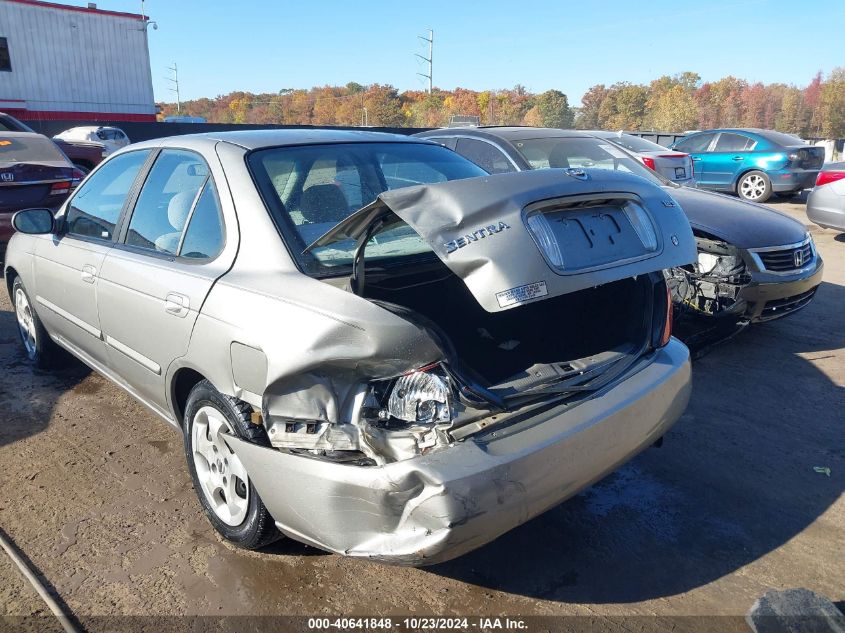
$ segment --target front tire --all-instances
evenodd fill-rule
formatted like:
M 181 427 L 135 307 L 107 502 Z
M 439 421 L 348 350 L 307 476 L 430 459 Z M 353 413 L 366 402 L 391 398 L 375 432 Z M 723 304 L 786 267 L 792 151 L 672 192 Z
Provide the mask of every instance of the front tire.
M 763 171 L 754 170 L 748 172 L 741 177 L 737 184 L 737 193 L 740 198 L 753 202 L 764 203 L 772 196 L 772 185 L 768 176 Z
M 185 452 L 194 488 L 205 513 L 215 529 L 227 540 L 240 547 L 251 550 L 258 549 L 280 538 L 273 519 L 254 488 L 242 463 L 226 444 L 222 436 L 227 433 L 248 441 L 269 445 L 264 428 L 251 423 L 251 408 L 245 403 L 220 393 L 204 379 L 191 390 L 186 404 L 183 427 Z
M 16 276 L 12 285 L 12 301 L 14 305 L 18 332 L 27 358 L 36 366 L 43 369 L 47 369 L 57 365 L 60 349 L 48 334 L 32 304 L 20 277 Z

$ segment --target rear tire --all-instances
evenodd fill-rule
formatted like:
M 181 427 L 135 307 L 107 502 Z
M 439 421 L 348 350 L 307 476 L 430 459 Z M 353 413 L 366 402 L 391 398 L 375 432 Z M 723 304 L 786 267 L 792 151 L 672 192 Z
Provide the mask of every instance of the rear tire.
M 244 466 L 223 440 L 222 434 L 230 433 L 241 439 L 269 446 L 264 428 L 251 423 L 251 408 L 247 404 L 218 392 L 207 380 L 202 380 L 191 390 L 186 404 L 183 427 L 185 452 L 194 488 L 206 515 L 213 526 L 224 538 L 240 548 L 255 550 L 281 538 L 274 521 L 251 482 Z
M 761 203 L 765 202 L 772 196 L 772 185 L 770 179 L 764 172 L 757 170 L 752 170 L 742 175 L 737 184 L 737 195 L 744 200 Z
M 61 354 L 61 350 L 49 335 L 38 316 L 20 277 L 16 276 L 12 285 L 12 302 L 14 307 L 18 331 L 27 358 L 37 367 L 44 369 L 48 369 L 58 365 Z

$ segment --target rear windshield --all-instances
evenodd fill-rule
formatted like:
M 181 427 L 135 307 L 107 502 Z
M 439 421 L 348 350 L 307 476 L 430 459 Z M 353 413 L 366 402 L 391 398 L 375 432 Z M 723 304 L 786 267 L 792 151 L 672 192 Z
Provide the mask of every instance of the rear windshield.
M 356 245 L 352 239 L 317 248 L 302 256 L 304 248 L 348 216 L 371 202 L 384 191 L 422 184 L 428 184 L 488 175 L 481 168 L 440 145 L 416 143 L 346 143 L 272 148 L 252 152 L 248 159 L 254 179 L 269 210 L 304 272 L 318 276 L 346 274 L 351 265 Z M 400 224 L 375 235 L 366 248 L 366 260 L 401 260 L 411 256 L 430 253 L 431 249 L 409 226 Z
M 615 144 L 634 152 L 647 152 L 666 151 L 667 148 L 642 138 L 628 134 L 622 134 L 621 136 L 607 137 L 603 137 Z
M 777 145 L 786 146 L 806 145 L 805 141 L 796 136 L 774 131 L 765 131 L 756 132 L 758 135 Z
M 30 162 L 34 163 L 45 162 L 65 162 L 64 156 L 53 142 L 46 138 L 38 135 L 26 136 L 7 136 L 0 133 L 0 162 Z
M 658 185 L 664 185 L 668 182 L 644 166 L 635 158 L 622 149 L 605 139 L 574 137 L 560 137 L 513 140 L 513 144 L 534 169 L 559 168 L 583 168 L 617 170 L 632 173 L 642 177 Z

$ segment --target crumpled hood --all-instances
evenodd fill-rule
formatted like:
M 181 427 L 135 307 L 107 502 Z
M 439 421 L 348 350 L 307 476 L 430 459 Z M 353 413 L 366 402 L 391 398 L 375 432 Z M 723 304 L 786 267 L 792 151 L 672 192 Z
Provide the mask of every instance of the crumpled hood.
M 629 277 L 690 263 L 696 259 L 695 242 L 687 219 L 666 190 L 634 175 L 606 170 L 570 170 L 553 169 L 512 173 L 403 188 L 384 192 L 370 204 L 345 219 L 308 247 L 324 246 L 345 239 L 361 239 L 370 225 L 381 219 L 390 223 L 398 217 L 419 234 L 452 272 L 461 277 L 474 297 L 489 312 L 496 312 L 536 300 L 561 295 Z M 569 223 L 557 238 L 557 246 L 571 262 L 577 259 L 580 265 L 554 269 L 526 222 L 526 207 L 545 215 L 547 209 L 555 209 L 555 229 Z M 637 200 L 646 211 L 658 245 L 649 251 L 638 239 L 623 214 L 599 205 L 609 200 Z M 570 214 L 569 205 L 581 205 Z M 448 309 L 448 298 L 444 298 L 444 308 Z
M 739 248 L 747 249 L 792 244 L 802 241 L 806 237 L 807 229 L 801 222 L 762 205 L 744 201 L 722 194 L 684 187 L 679 188 L 667 188 L 667 192 L 680 204 L 694 228 L 703 230 L 730 243 Z

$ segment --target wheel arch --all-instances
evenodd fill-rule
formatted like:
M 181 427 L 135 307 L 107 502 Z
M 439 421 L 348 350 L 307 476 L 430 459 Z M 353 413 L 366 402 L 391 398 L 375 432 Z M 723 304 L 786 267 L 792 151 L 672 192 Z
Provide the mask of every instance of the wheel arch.
M 12 298 L 12 288 L 14 280 L 19 274 L 14 267 L 8 265 L 5 269 L 5 274 L 6 290 L 11 300 Z
M 738 172 L 731 186 L 731 188 L 734 193 L 738 193 L 739 184 L 742 178 L 748 173 L 753 171 L 757 171 L 765 175 L 769 180 L 771 184 L 772 180 L 767 172 L 759 167 L 755 166 L 750 166 L 745 168 Z
M 191 391 L 198 383 L 208 378 L 192 367 L 182 367 L 177 369 L 172 378 L 170 384 L 170 390 L 171 404 L 176 421 L 181 427 L 184 420 L 184 414 L 187 401 Z

